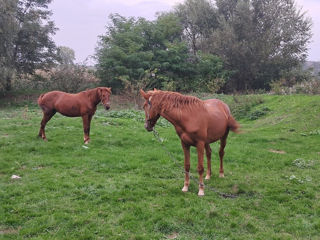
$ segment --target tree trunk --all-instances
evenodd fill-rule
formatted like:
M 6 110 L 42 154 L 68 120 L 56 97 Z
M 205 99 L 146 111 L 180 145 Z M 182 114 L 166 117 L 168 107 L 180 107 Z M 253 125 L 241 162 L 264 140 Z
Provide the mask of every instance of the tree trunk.
M 5 89 L 6 91 L 10 91 L 12 88 L 12 74 L 8 74 L 6 78 L 6 82 Z

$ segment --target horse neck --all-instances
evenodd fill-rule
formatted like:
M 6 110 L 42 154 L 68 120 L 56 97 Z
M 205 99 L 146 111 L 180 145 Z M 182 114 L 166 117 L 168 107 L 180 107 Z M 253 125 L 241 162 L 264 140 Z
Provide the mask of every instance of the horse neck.
M 181 110 L 177 108 L 171 108 L 167 109 L 164 107 L 163 106 L 160 112 L 160 115 L 163 117 L 175 126 L 180 125 L 181 125 Z
M 88 96 L 91 101 L 95 106 L 100 103 L 101 100 L 98 93 L 98 89 L 96 88 L 94 89 L 88 90 L 87 93 Z
M 202 105 L 200 103 L 200 105 L 195 108 L 194 109 L 195 106 L 190 105 L 192 106 L 171 107 L 167 105 L 162 105 L 160 108 L 160 115 L 166 119 L 170 122 L 176 127 L 186 128 L 185 127 L 186 122 L 182 120 L 193 116 L 194 116 L 202 109 Z

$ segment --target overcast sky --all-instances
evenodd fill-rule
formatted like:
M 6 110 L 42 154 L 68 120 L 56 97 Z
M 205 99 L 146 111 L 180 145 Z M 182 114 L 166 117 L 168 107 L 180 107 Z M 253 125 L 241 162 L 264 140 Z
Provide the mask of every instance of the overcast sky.
M 52 4 L 48 7 L 53 11 L 52 19 L 59 29 L 53 38 L 58 46 L 66 46 L 71 48 L 75 51 L 76 57 L 76 62 L 82 62 L 89 56 L 94 54 L 94 50 L 97 45 L 98 36 L 104 34 L 108 20 L 108 16 L 112 13 L 118 13 L 123 16 L 128 17 L 132 16 L 137 17 L 143 17 L 149 20 L 154 20 L 157 12 L 169 11 L 175 4 L 183 2 L 183 0 L 53 0 Z M 312 42 L 309 46 L 309 53 L 308 60 L 316 61 L 320 61 L 320 0 L 296 0 L 297 3 L 307 15 L 312 18 L 313 24 L 312 30 L 313 34 Z

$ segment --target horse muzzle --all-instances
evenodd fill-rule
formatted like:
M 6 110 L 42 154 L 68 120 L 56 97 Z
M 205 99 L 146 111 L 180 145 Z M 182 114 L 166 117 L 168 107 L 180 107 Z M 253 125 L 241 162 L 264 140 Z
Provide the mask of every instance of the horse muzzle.
M 147 121 L 144 126 L 145 128 L 148 132 L 153 131 L 153 128 L 155 127 L 151 126 L 151 123 L 150 125 Z
M 109 110 L 110 109 L 110 105 L 108 104 L 107 104 L 103 106 L 106 108 L 104 109 Z

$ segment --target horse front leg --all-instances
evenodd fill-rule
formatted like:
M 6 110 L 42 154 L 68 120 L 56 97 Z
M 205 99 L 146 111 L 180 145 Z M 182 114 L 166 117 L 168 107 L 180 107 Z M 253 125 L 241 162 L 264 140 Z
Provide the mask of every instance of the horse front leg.
M 207 171 L 205 179 L 208 180 L 211 178 L 211 155 L 212 151 L 209 144 L 205 144 L 206 155 L 207 159 Z
M 82 118 L 83 122 L 84 138 L 84 144 L 88 144 L 90 141 L 89 132 L 90 134 L 90 124 L 92 116 L 87 115 L 83 115 Z
M 189 146 L 185 144 L 181 141 L 182 146 L 184 153 L 184 160 L 185 176 L 184 187 L 182 189 L 183 192 L 187 192 L 188 191 L 189 183 L 189 179 L 190 163 L 190 146 Z
M 198 196 L 204 196 L 204 186 L 203 177 L 204 169 L 203 165 L 204 151 L 205 143 L 203 142 L 199 142 L 196 147 L 197 147 L 198 159 L 198 164 L 197 168 L 199 175 L 199 189 Z

